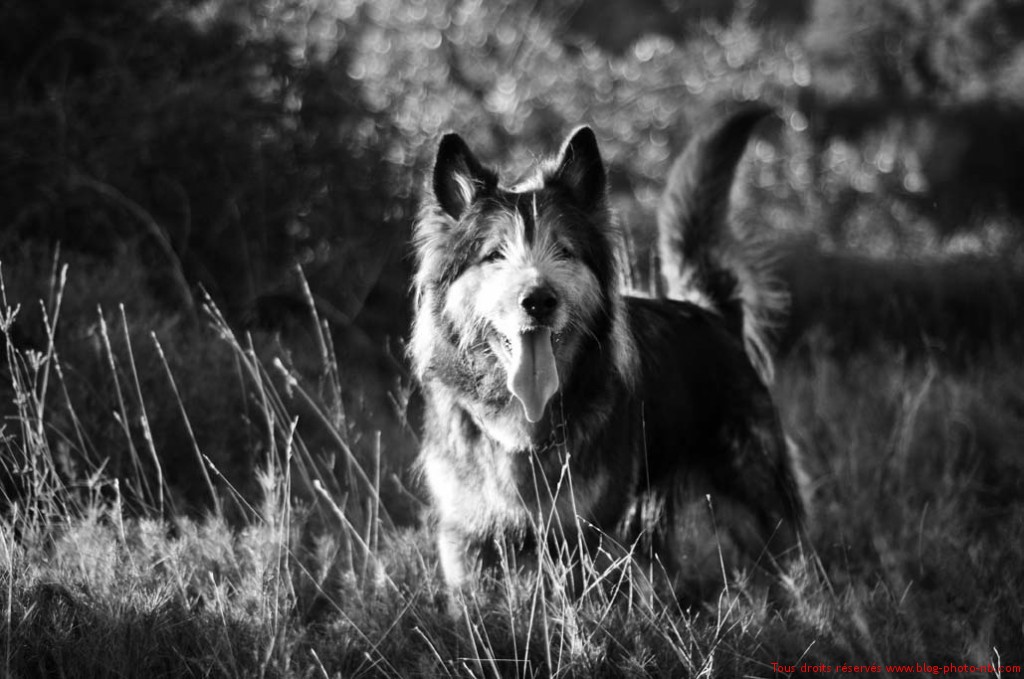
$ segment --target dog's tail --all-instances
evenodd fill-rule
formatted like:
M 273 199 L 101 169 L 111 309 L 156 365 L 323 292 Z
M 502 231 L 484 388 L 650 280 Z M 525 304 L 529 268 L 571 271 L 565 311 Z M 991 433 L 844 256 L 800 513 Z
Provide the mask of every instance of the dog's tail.
M 768 331 L 787 306 L 787 296 L 771 276 L 772 259 L 765 240 L 752 233 L 742 238 L 729 226 L 729 197 L 737 165 L 755 126 L 773 111 L 765 106 L 750 106 L 695 134 L 672 168 L 658 210 L 659 250 L 666 291 L 669 297 L 690 301 L 719 313 L 728 325 L 742 340 L 752 363 L 767 383 L 773 379 L 773 366 Z

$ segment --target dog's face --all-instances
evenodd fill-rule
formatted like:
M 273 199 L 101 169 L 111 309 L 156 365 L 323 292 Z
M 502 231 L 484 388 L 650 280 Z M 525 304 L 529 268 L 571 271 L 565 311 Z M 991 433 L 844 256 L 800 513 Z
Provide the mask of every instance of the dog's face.
M 488 372 L 497 393 L 488 396 L 519 411 L 530 424 L 541 420 L 551 400 L 571 374 L 579 349 L 607 309 L 614 271 L 612 249 L 609 245 L 604 170 L 593 133 L 584 127 L 570 137 L 557 158 L 528 183 L 508 190 L 499 186 L 497 175 L 479 164 L 460 137 L 449 134 L 442 140 L 435 164 L 432 187 L 436 203 L 418 225 L 417 236 L 420 264 L 417 286 L 421 299 L 413 342 L 414 357 L 422 370 L 435 352 L 436 331 L 442 334 L 459 357 L 473 365 L 475 373 Z M 423 305 L 427 305 L 437 327 L 424 328 Z

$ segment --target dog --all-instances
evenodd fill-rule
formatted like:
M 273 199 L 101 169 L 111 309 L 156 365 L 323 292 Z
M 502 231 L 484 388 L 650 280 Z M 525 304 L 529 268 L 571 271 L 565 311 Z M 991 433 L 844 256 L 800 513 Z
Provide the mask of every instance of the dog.
M 452 591 L 468 587 L 503 555 L 523 554 L 546 543 L 556 550 L 579 545 L 593 554 L 615 545 L 658 564 L 676 595 L 701 599 L 722 586 L 724 570 L 766 569 L 799 548 L 804 513 L 795 464 L 768 387 L 772 364 L 761 324 L 774 292 L 757 289 L 760 264 L 742 260 L 750 251 L 729 232 L 728 199 L 735 170 L 752 131 L 769 110 L 752 107 L 695 136 L 671 170 L 659 211 L 660 248 L 670 299 L 620 293 L 619 237 L 610 212 L 605 168 L 594 132 L 586 126 L 573 131 L 554 157 L 542 163 L 524 182 L 505 187 L 495 171 L 481 164 L 457 133 L 442 137 L 415 227 L 414 322 L 407 350 L 426 403 L 419 466 L 436 513 L 439 560 L 445 582 Z

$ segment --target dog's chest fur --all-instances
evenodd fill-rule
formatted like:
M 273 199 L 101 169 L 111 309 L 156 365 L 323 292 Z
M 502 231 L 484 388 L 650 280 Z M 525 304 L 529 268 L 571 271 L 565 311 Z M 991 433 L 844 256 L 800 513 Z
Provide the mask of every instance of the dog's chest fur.
M 484 540 L 505 534 L 525 534 L 538 520 L 565 531 L 572 530 L 578 517 L 600 524 L 609 516 L 620 514 L 639 473 L 638 459 L 630 452 L 637 444 L 636 410 L 622 386 L 611 381 L 588 405 L 590 413 L 568 419 L 560 402 L 548 420 L 533 428 L 526 426 L 515 402 L 504 408 L 474 400 L 470 394 L 453 391 L 447 384 L 435 383 L 427 386 L 428 411 L 420 464 L 441 524 L 457 530 L 468 537 Z

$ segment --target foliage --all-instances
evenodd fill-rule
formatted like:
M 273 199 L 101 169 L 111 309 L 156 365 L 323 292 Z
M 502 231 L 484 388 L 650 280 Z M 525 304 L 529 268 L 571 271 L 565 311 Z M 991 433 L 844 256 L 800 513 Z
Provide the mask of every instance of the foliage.
M 171 312 L 194 313 L 201 285 L 233 323 L 287 328 L 303 310 L 292 266 L 303 265 L 321 313 L 338 329 L 339 355 L 384 366 L 389 360 L 367 347 L 406 333 L 407 237 L 417 187 L 438 133 L 458 128 L 487 160 L 521 170 L 581 121 L 596 127 L 610 168 L 616 204 L 628 219 L 634 282 L 644 285 L 651 272 L 652 208 L 672 157 L 699 121 L 738 101 L 757 99 L 777 105 L 781 121 L 755 144 L 737 201 L 766 234 L 802 236 L 826 248 L 901 256 L 952 251 L 1015 257 L 1019 250 L 1020 164 L 1018 37 L 1024 30 L 1021 12 L 994 0 L 924 6 L 893 0 L 862 8 L 830 0 L 679 5 L 665 0 L 648 0 L 639 10 L 624 3 L 546 3 L 503 2 L 267 0 L 98 0 L 67 7 L 52 0 L 7 8 L 3 28 L 0 86 L 11 93 L 0 108 L 0 168 L 9 179 L 0 198 L 1 250 L 7 263 L 20 262 L 26 240 L 116 260 L 134 256 L 146 267 L 145 288 Z M 620 32 L 609 41 L 592 19 Z
M 406 272 L 402 259 L 418 171 L 439 131 L 457 128 L 490 160 L 521 169 L 581 121 L 598 129 L 620 204 L 639 204 L 648 215 L 670 161 L 696 123 L 724 103 L 757 99 L 777 104 L 784 124 L 756 146 L 748 201 L 773 231 L 810 233 L 827 245 L 907 254 L 940 247 L 948 234 L 986 228 L 1004 231 L 999 251 L 1017 251 L 1021 136 L 1017 129 L 1021 12 L 996 1 L 931 5 L 891 0 L 863 8 L 839 2 L 738 3 L 689 7 L 651 0 L 640 11 L 615 3 L 539 4 L 519 2 L 260 0 L 144 0 L 98 0 L 68 8 L 51 1 L 7 9 L 0 82 L 11 95 L 0 110 L 0 141 L 8 189 L 0 205 L 8 245 L 32 238 L 115 258 L 127 248 L 140 250 L 157 295 L 174 308 L 193 306 L 195 286 L 203 285 L 231 318 L 277 322 L 287 310 L 279 295 L 296 290 L 287 273 L 294 261 L 304 265 L 315 290 L 341 323 L 355 321 L 377 337 L 404 330 L 388 313 L 398 306 Z M 635 31 L 613 41 L 629 48 L 610 49 L 589 20 L 591 14 Z
M 372 140 L 386 123 L 362 107 L 357 87 L 348 76 L 344 51 L 316 64 L 292 57 L 294 47 L 275 35 L 250 35 L 239 23 L 221 19 L 202 21 L 204 7 L 190 2 L 101 0 L 67 7 L 59 1 L 12 7 L 5 22 L 0 86 L 12 94 L 0 112 L 0 142 L 5 146 L 3 171 L 10 179 L 0 205 L 7 246 L 27 241 L 61 242 L 64 248 L 116 260 L 135 252 L 149 271 L 149 291 L 173 310 L 194 311 L 197 286 L 205 288 L 234 319 L 259 312 L 257 299 L 280 291 L 286 273 L 297 261 L 314 273 L 330 265 L 325 284 L 335 283 L 345 293 L 332 301 L 340 314 L 354 316 L 389 251 L 378 246 L 386 237 L 384 213 L 395 208 L 394 196 L 379 189 L 395 183 L 392 166 L 382 160 Z

